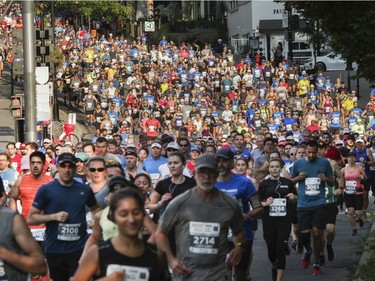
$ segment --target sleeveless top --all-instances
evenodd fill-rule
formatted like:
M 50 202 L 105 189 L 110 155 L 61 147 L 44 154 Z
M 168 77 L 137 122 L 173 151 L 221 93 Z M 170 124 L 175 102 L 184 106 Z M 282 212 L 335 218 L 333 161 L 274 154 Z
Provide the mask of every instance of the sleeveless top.
M 345 166 L 345 182 L 344 191 L 345 193 L 350 195 L 355 194 L 362 194 L 363 192 L 363 186 L 360 182 L 360 174 L 359 169 L 356 165 L 354 172 L 355 173 L 349 173 L 347 170 L 347 166 Z
M 13 221 L 16 214 L 15 212 L 7 208 L 0 206 L 0 223 L 1 227 L 0 236 L 0 245 L 7 245 L 8 249 L 19 254 L 23 254 L 21 248 L 17 245 L 13 235 Z M 5 281 L 23 281 L 30 280 L 30 276 L 26 273 L 22 272 L 14 267 L 5 262 L 0 259 L 0 280 Z
M 146 244 L 144 253 L 138 257 L 129 257 L 122 254 L 117 251 L 113 246 L 111 240 L 109 240 L 100 244 L 98 248 L 99 252 L 100 270 L 100 274 L 94 277 L 94 280 L 104 277 L 107 273 L 107 268 L 112 265 L 129 266 L 134 270 L 128 270 L 130 274 L 133 272 L 138 271 L 139 277 L 145 277 L 141 280 L 148 281 L 157 281 L 162 280 L 160 267 L 158 262 L 158 258 L 155 252 Z M 145 278 L 147 274 L 150 278 Z

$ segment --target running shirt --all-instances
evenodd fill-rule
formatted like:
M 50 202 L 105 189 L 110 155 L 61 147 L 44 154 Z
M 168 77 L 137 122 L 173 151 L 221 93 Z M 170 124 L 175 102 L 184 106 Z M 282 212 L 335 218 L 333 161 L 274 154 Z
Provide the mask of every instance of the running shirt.
M 295 161 L 293 167 L 291 175 L 293 178 L 298 176 L 301 171 L 307 173 L 305 179 L 298 182 L 298 195 L 297 208 L 308 208 L 323 205 L 326 203 L 325 190 L 325 182 L 320 180 L 318 176 L 319 173 L 324 173 L 328 177 L 333 177 L 333 172 L 330 164 L 328 160 L 323 158 L 318 157 L 315 162 L 308 161 L 304 158 L 299 159 Z

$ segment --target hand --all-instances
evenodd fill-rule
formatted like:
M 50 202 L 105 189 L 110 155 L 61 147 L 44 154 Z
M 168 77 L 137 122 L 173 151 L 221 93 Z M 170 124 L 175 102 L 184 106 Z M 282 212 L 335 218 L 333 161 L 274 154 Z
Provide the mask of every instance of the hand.
M 292 193 L 288 193 L 285 197 L 292 201 L 294 201 L 296 199 L 296 195 Z
M 188 270 L 184 263 L 176 258 L 173 258 L 169 264 L 173 272 L 176 276 L 188 274 Z
M 321 181 L 325 181 L 327 178 L 325 174 L 324 173 L 320 173 L 319 175 L 318 173 L 318 177 L 319 177 Z
M 109 276 L 108 275 L 106 280 L 111 281 L 123 281 L 124 279 L 125 274 L 125 270 L 121 271 L 116 271 L 112 273 Z
M 69 217 L 69 214 L 67 212 L 63 211 L 53 214 L 54 217 L 53 217 L 55 221 L 61 222 L 65 222 Z
M 307 174 L 307 172 L 300 172 L 298 176 L 299 178 L 299 180 L 304 180 L 306 178 Z
M 335 190 L 334 189 L 333 194 L 336 196 L 340 196 L 343 192 L 344 191 L 340 188 L 339 188 Z
M 171 200 L 172 199 L 172 195 L 171 193 L 168 193 L 164 194 L 161 198 L 160 202 L 163 204 L 167 201 Z
M 268 197 L 266 200 L 266 202 L 268 206 L 272 204 L 273 202 L 273 198 L 272 197 Z
M 226 259 L 226 264 L 229 266 L 237 266 L 240 261 L 243 253 L 243 249 L 240 247 L 234 247 L 229 253 Z

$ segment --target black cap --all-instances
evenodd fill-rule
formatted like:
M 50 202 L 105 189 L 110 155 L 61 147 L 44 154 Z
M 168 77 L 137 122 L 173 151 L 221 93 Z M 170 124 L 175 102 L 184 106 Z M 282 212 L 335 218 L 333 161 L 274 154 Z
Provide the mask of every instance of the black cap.
M 226 159 L 234 159 L 234 155 L 232 151 L 230 149 L 222 148 L 220 149 L 216 152 L 216 157 L 220 157 Z
M 198 158 L 196 161 L 196 170 L 203 168 L 206 168 L 217 171 L 218 165 L 217 158 L 214 156 L 210 154 L 205 153 L 198 157 Z
M 69 153 L 61 153 L 63 154 L 59 155 L 58 160 L 58 164 L 69 163 L 76 164 L 77 159 L 76 158 L 73 154 Z
M 346 157 L 348 157 L 352 156 L 357 157 L 357 156 L 354 152 L 350 151 L 352 152 L 349 152 L 348 156 Z
M 109 192 L 112 192 L 118 189 L 127 187 L 131 184 L 125 177 L 121 176 L 114 176 L 109 180 L 108 185 Z
M 136 152 L 131 150 L 127 151 L 125 154 L 125 158 L 127 156 L 131 156 L 138 157 Z

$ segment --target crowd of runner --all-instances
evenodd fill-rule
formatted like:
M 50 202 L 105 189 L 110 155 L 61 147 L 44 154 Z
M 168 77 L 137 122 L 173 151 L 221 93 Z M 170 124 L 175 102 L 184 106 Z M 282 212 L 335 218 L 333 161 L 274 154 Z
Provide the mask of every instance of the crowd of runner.
M 58 86 L 66 105 L 85 112 L 88 126 L 94 126 L 97 132 L 93 141 L 76 143 L 54 143 L 47 137 L 40 148 L 36 143 L 8 143 L 5 152 L 0 152 L 0 223 L 5 226 L 0 238 L 8 247 L 0 246 L 0 280 L 25 280 L 27 273 L 33 273 L 35 280 L 47 280 L 47 274 L 54 280 L 123 280 L 124 275 L 131 280 L 250 280 L 251 273 L 252 251 L 254 236 L 261 218 L 273 280 L 283 281 L 286 260 L 292 249 L 302 254 L 301 266 L 306 269 L 312 264 L 313 275 L 320 275 L 325 262 L 334 260 L 334 229 L 338 212 L 347 213 L 354 237 L 365 222 L 370 190 L 375 188 L 375 147 L 374 128 L 375 91 L 371 92 L 364 108 L 358 106 L 358 96 L 347 89 L 344 82 L 316 73 L 312 67 L 303 71 L 287 61 L 246 56 L 238 61 L 220 39 L 213 44 L 194 42 L 175 43 L 164 38 L 152 46 L 145 35 L 131 41 L 119 36 L 96 36 L 95 32 L 82 29 L 76 31 L 69 23 L 56 21 L 56 39 L 66 59 L 58 74 Z M 8 45 L 8 57 L 12 51 Z

